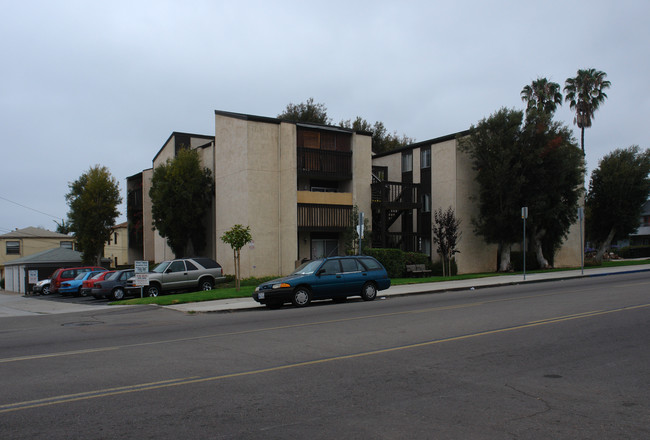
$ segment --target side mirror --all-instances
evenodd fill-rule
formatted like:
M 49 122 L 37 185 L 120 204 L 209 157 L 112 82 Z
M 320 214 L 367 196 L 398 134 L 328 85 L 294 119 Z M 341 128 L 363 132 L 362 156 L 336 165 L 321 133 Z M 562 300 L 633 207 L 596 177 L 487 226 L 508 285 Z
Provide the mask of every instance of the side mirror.
M 325 269 L 320 269 L 316 274 L 316 276 L 320 277 L 322 274 L 326 272 Z

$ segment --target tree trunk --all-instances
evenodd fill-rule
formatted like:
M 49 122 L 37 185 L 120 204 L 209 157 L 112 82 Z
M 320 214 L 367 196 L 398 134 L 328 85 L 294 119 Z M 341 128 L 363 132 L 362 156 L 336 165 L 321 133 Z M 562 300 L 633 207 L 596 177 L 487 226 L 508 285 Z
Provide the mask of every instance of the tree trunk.
M 584 126 L 582 126 L 581 131 L 581 146 L 583 154 L 583 156 L 585 155 L 584 142 Z
M 237 251 L 235 250 L 233 250 L 234 256 L 234 263 L 235 281 L 235 286 L 238 291 L 238 280 L 237 261 L 238 260 Z
M 501 244 L 501 259 L 500 263 L 499 272 L 507 272 L 511 270 L 511 248 L 509 244 Z
M 532 244 L 535 255 L 540 269 L 546 269 L 550 267 L 548 261 L 544 256 L 541 242 L 541 238 L 546 234 L 544 230 L 537 232 L 535 227 L 533 230 L 532 239 L 533 243 Z
M 599 264 L 602 262 L 603 256 L 606 250 L 609 248 L 614 237 L 616 232 L 615 228 L 612 228 L 606 239 L 601 245 L 594 258 L 597 263 Z

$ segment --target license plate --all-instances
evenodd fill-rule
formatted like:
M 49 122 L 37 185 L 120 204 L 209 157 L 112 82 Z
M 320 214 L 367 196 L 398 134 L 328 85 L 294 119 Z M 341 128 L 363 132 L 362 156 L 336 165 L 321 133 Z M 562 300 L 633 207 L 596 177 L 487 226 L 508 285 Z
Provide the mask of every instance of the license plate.
M 264 292 L 260 292 L 259 294 L 258 292 L 258 299 L 262 300 L 265 299 L 265 294 Z

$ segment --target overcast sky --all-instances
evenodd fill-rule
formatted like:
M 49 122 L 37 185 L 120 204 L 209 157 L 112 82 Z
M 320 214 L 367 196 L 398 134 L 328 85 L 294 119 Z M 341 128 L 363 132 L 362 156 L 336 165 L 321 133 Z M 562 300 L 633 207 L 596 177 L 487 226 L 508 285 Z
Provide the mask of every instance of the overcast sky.
M 290 103 L 300 103 L 311 97 L 324 104 L 334 122 L 361 116 L 370 122 L 382 121 L 388 129 L 421 141 L 461 131 L 502 107 L 524 109 L 519 91 L 540 76 L 560 84 L 584 67 L 605 71 L 612 84 L 607 100 L 584 135 L 589 174 L 601 158 L 615 148 L 637 145 L 647 149 L 650 118 L 650 4 L 647 0 L 381 1 L 160 1 L 64 1 L 0 0 L 2 14 L 0 88 L 1 167 L 0 172 L 0 235 L 21 227 L 38 226 L 53 230 L 69 209 L 64 198 L 69 184 L 95 164 L 106 165 L 120 184 L 124 200 L 126 178 L 152 166 L 152 160 L 172 131 L 214 135 L 214 109 L 275 117 Z M 555 115 L 571 127 L 580 139 L 567 103 Z M 118 222 L 125 220 L 125 204 Z

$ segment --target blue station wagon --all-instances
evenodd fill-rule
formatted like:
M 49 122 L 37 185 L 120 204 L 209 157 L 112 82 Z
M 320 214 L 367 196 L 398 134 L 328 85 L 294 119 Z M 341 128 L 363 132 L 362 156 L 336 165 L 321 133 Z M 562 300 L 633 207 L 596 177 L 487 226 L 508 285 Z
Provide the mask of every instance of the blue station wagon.
M 297 307 L 307 306 L 312 300 L 325 299 L 343 300 L 349 296 L 361 296 L 362 300 L 370 301 L 375 299 L 379 290 L 389 289 L 391 282 L 383 265 L 374 258 L 367 256 L 351 256 L 347 257 L 333 257 L 309 261 L 301 265 L 291 274 L 285 277 L 266 282 L 258 286 L 252 296 L 254 300 L 271 308 L 279 308 L 285 303 L 290 302 Z

